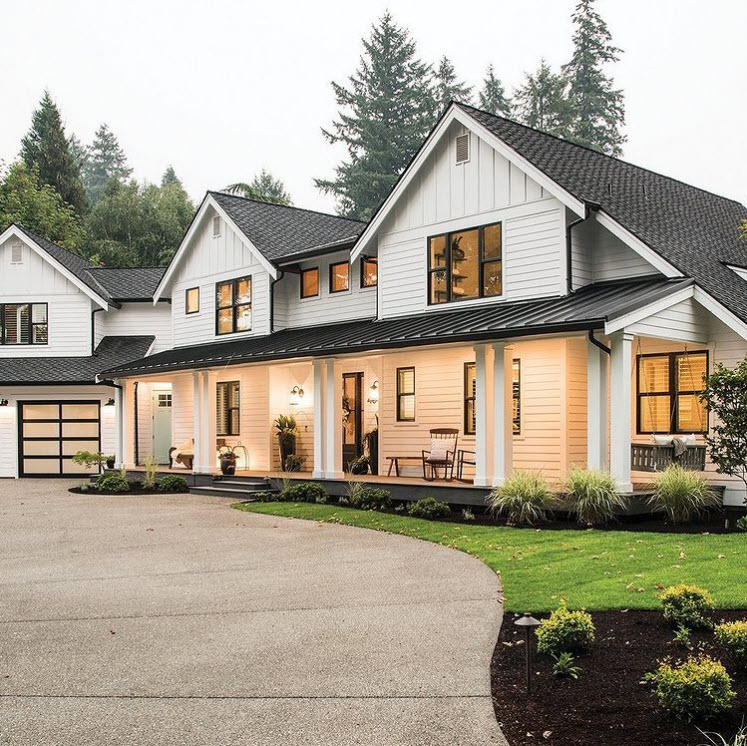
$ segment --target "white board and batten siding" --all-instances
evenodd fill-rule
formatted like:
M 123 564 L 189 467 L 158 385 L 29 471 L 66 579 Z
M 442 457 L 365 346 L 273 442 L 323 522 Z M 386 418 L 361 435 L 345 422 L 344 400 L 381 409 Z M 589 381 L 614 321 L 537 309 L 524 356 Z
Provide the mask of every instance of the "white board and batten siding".
M 421 312 L 429 308 L 427 301 L 427 238 L 447 231 L 465 229 L 500 221 L 503 225 L 504 257 L 504 293 L 500 297 L 462 302 L 459 307 L 482 303 L 497 303 L 527 298 L 557 295 L 564 292 L 565 274 L 564 236 L 565 210 L 559 201 L 474 133 L 470 133 L 470 160 L 457 165 L 455 154 L 455 140 L 463 127 L 455 123 L 437 146 L 398 202 L 378 233 L 378 251 L 380 266 L 380 317 L 393 317 Z
M 235 232 L 221 219 L 221 235 L 213 236 L 213 220 L 205 220 L 193 243 L 176 272 L 170 288 L 172 303 L 173 343 L 175 347 L 201 344 L 216 341 L 230 341 L 269 333 L 269 302 L 270 276 L 249 247 L 243 237 Z M 252 331 L 216 336 L 216 283 L 251 275 L 252 281 Z M 185 303 L 185 290 L 195 287 L 200 288 L 200 307 L 198 313 L 186 314 Z
M 123 303 L 120 308 L 111 307 L 108 312 L 99 313 L 94 316 L 96 333 L 96 345 L 105 336 L 156 336 L 152 352 L 158 352 L 172 347 L 172 313 L 170 304 L 161 301 L 155 306 L 149 302 L 138 303 Z

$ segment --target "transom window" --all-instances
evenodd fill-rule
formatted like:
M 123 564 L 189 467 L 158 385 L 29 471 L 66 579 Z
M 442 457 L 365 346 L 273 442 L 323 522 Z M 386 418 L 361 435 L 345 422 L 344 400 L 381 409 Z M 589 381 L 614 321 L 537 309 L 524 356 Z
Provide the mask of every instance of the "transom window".
M 239 332 L 252 331 L 252 281 L 250 276 L 240 278 L 216 284 L 216 334 L 221 335 Z
M 217 383 L 216 394 L 216 430 L 218 436 L 238 436 L 240 432 L 240 381 L 235 381 Z
M 637 432 L 642 433 L 703 433 L 708 431 L 708 414 L 704 403 L 699 400 L 704 388 L 704 379 L 708 371 L 708 353 L 704 351 L 658 354 L 643 354 L 637 356 Z
M 319 296 L 319 271 L 318 267 L 301 270 L 300 278 L 301 298 L 307 298 Z
M 363 257 L 360 264 L 361 272 L 361 288 L 374 287 L 378 284 L 378 260 L 375 258 Z
M 495 223 L 490 225 L 429 237 L 428 245 L 429 304 L 438 304 L 484 297 L 498 296 L 502 294 L 502 223 Z
M 330 293 L 343 292 L 349 290 L 349 270 L 350 266 L 348 261 L 330 264 L 329 271 L 330 275 L 329 282 L 329 287 Z
M 475 407 L 476 397 L 476 370 L 475 363 L 469 362 L 464 365 L 464 430 L 466 435 L 474 435 L 476 431 L 476 411 Z M 519 359 L 514 359 L 512 367 L 512 413 L 513 435 L 521 435 L 521 364 Z
M 410 422 L 415 421 L 415 367 L 397 368 L 396 374 L 397 378 L 396 394 L 397 404 L 397 421 L 404 422 Z
M 48 341 L 48 307 L 46 303 L 22 303 L 18 304 L 0 304 L 0 343 L 8 345 L 46 345 Z
M 198 313 L 200 309 L 200 290 L 198 286 L 193 288 L 190 288 L 185 291 L 185 310 L 186 314 Z

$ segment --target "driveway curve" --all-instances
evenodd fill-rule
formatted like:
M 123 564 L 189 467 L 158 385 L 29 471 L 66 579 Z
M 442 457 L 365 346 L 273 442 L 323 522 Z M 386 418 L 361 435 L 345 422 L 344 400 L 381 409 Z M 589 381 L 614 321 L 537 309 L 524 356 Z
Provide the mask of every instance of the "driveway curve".
M 489 663 L 501 620 L 497 578 L 484 564 L 464 554 L 414 539 L 353 528 L 237 512 L 219 498 L 184 496 L 103 497 L 70 495 L 63 480 L 0 482 L 0 587 L 0 744 L 7 746 L 83 743 L 168 745 L 371 744 L 378 746 L 506 744 L 496 723 L 490 696 Z

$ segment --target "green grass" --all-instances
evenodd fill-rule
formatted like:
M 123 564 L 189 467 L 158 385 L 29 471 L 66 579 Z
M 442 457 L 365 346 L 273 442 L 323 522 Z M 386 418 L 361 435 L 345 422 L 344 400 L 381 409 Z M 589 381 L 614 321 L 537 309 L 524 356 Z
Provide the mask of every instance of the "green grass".
M 439 522 L 328 505 L 292 503 L 249 503 L 234 506 L 248 512 L 344 524 L 406 535 L 459 549 L 480 559 L 501 576 L 505 593 L 505 609 L 517 612 L 543 612 L 555 608 L 563 596 L 572 607 L 591 610 L 634 609 L 658 609 L 659 604 L 655 596 L 660 587 L 684 582 L 697 584 L 710 590 L 720 608 L 747 608 L 747 574 L 744 570 L 747 553 L 747 534 L 713 535 L 610 531 L 555 531 Z

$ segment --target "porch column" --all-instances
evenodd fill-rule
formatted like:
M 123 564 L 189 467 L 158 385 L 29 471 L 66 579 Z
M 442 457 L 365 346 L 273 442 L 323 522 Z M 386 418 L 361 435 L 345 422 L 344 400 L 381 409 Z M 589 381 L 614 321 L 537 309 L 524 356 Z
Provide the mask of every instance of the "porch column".
M 616 479 L 621 490 L 627 492 L 632 491 L 631 470 L 632 396 L 632 350 L 633 334 L 622 331 L 612 335 L 610 383 L 611 392 L 610 407 L 610 471 Z
M 325 477 L 329 479 L 342 478 L 344 474 L 342 468 L 342 392 L 341 377 L 337 376 L 335 369 L 335 359 L 328 359 L 324 360 L 325 368 L 325 386 L 324 409 Z
M 125 463 L 124 447 L 126 435 L 123 422 L 124 416 L 124 402 L 123 389 L 119 388 L 114 388 L 115 415 L 115 468 L 120 469 L 124 467 Z
M 206 371 L 204 375 L 203 392 L 205 407 L 203 416 L 204 446 L 203 466 L 206 473 L 213 474 L 217 468 L 216 450 L 217 446 L 217 372 Z
M 324 420 L 325 404 L 324 400 L 325 388 L 325 361 L 321 359 L 313 359 L 313 434 L 314 438 L 313 445 L 314 450 L 313 459 L 313 478 L 318 479 L 324 478 L 325 474 L 324 458 L 325 454 L 325 437 Z
M 513 471 L 513 408 L 512 404 L 513 396 L 513 378 L 512 374 L 513 366 L 512 359 L 513 347 L 505 343 L 495 343 L 493 347 L 493 404 L 492 408 L 493 420 L 492 446 L 493 450 L 493 471 L 492 486 L 501 486 Z
M 589 340 L 587 344 L 587 468 L 606 470 L 608 466 L 608 402 L 609 398 L 608 383 L 608 355 Z
M 475 357 L 475 473 L 474 483 L 476 486 L 487 487 L 492 485 L 492 469 L 493 451 L 491 447 L 492 440 L 493 424 L 488 415 L 490 408 L 488 394 L 492 392 L 493 381 L 492 376 L 493 371 L 491 366 L 493 350 L 486 345 L 478 345 L 474 347 Z
M 201 471 L 203 446 L 203 408 L 202 383 L 203 371 L 196 371 L 192 373 L 193 393 L 193 468 L 193 472 L 197 473 Z

